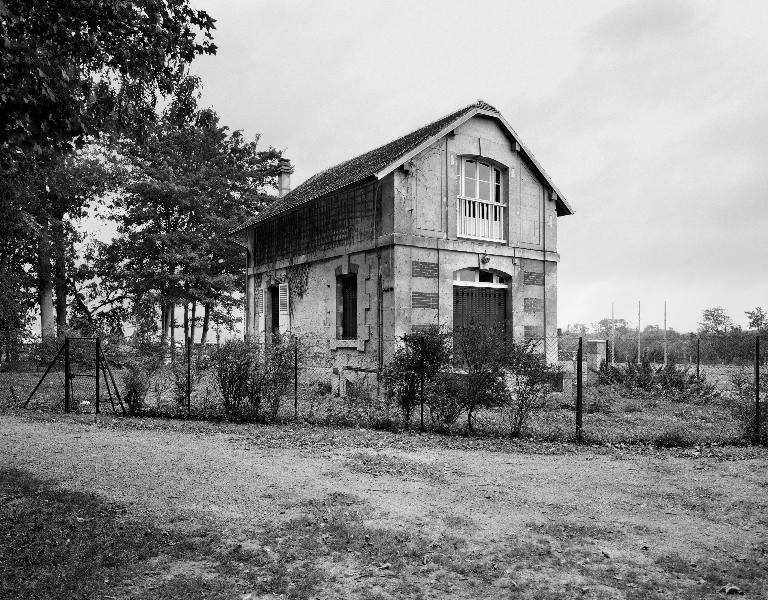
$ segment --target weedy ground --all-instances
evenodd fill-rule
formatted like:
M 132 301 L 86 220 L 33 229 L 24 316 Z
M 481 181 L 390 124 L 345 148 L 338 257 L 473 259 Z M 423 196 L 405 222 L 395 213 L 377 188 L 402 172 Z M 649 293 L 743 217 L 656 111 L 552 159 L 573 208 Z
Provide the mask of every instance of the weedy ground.
M 768 596 L 768 469 L 768 451 L 755 448 L 719 447 L 697 451 L 637 447 L 630 449 L 404 434 L 338 428 L 234 425 L 141 419 L 106 419 L 94 424 L 92 416 L 5 414 L 0 421 L 0 598 L 233 598 L 537 598 L 718 598 L 724 585 L 737 585 L 749 599 Z

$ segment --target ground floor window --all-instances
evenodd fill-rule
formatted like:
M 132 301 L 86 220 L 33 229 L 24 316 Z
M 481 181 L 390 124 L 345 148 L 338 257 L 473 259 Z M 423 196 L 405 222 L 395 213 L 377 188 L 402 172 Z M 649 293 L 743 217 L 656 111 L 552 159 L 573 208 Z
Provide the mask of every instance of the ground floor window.
M 357 338 L 357 274 L 337 275 L 337 339 L 352 340 Z

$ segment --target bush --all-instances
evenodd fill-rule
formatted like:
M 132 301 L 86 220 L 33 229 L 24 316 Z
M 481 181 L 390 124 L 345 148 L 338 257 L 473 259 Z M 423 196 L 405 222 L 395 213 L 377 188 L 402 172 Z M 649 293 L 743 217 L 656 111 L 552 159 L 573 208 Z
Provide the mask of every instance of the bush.
M 237 340 L 230 340 L 217 349 L 213 356 L 212 365 L 223 400 L 226 415 L 272 422 L 277 419 L 281 405 L 292 376 L 295 339 L 277 335 L 266 348 L 260 345 L 252 344 Z
M 215 376 L 223 401 L 225 416 L 240 414 L 243 404 L 247 396 L 253 351 L 251 347 L 242 340 L 229 340 L 216 349 L 213 356 L 213 368 Z
M 122 375 L 122 381 L 124 389 L 124 400 L 130 415 L 134 416 L 141 413 L 145 407 L 145 403 L 150 387 L 150 377 L 144 365 L 137 361 L 131 361 L 125 364 L 125 370 Z
M 542 353 L 537 351 L 532 342 L 515 343 L 511 341 L 506 344 L 505 366 L 509 370 L 513 383 L 513 390 L 508 399 L 510 406 L 510 432 L 512 437 L 520 436 L 530 416 L 534 413 L 545 408 L 547 404 L 547 390 L 551 387 L 552 375 L 557 372 L 557 368 L 547 364 L 546 358 Z
M 507 363 L 508 337 L 502 327 L 490 327 L 480 324 L 470 324 L 453 330 L 454 351 L 456 363 L 465 373 L 466 393 L 464 400 L 464 407 L 467 414 L 467 424 L 470 432 L 474 432 L 473 416 L 476 411 L 482 408 L 493 408 L 506 404 L 509 396 L 505 380 L 505 367 Z
M 439 432 L 448 433 L 465 409 L 465 398 L 467 394 L 467 380 L 461 373 L 444 372 L 438 374 L 433 381 L 426 399 L 432 425 L 434 429 Z
M 715 386 L 696 376 L 688 367 L 680 367 L 671 360 L 665 365 L 654 367 L 645 356 L 639 364 L 628 362 L 626 366 L 610 365 L 603 361 L 597 373 L 599 385 L 609 385 L 620 386 L 633 394 L 660 396 L 679 402 L 694 402 L 705 403 L 717 398 L 719 394 Z
M 754 372 L 745 368 L 731 374 L 731 384 L 735 391 L 731 399 L 730 406 L 733 416 L 739 424 L 742 437 L 746 440 L 754 440 L 756 411 L 755 398 Z M 760 411 L 760 443 L 768 444 L 768 393 L 768 372 L 763 371 L 760 378 L 760 389 L 764 392 L 761 396 Z
M 382 373 L 382 378 L 389 400 L 397 404 L 400 408 L 405 426 L 409 426 L 413 412 L 420 400 L 421 386 L 423 380 L 426 395 L 430 384 L 440 371 L 449 365 L 451 356 L 446 335 L 436 326 L 431 326 L 426 329 L 401 336 L 402 344 L 395 351 L 391 360 Z

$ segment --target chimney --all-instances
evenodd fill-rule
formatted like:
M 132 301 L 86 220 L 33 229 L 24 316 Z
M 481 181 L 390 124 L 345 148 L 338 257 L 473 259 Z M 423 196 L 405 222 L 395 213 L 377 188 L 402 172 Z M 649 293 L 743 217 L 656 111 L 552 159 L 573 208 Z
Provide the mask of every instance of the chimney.
M 290 176 L 294 169 L 289 159 L 285 158 L 280 158 L 278 161 L 278 174 L 277 178 L 278 196 L 281 197 L 285 196 L 291 190 L 290 181 Z

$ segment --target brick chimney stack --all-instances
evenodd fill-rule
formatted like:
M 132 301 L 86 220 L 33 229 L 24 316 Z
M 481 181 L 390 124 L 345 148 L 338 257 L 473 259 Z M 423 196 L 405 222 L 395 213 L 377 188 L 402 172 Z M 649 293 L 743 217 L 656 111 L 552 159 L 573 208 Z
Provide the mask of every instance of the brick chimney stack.
M 280 158 L 278 162 L 278 176 L 277 180 L 278 192 L 278 196 L 281 197 L 285 196 L 291 190 L 290 179 L 290 175 L 293 173 L 294 169 L 289 159 L 285 158 Z

